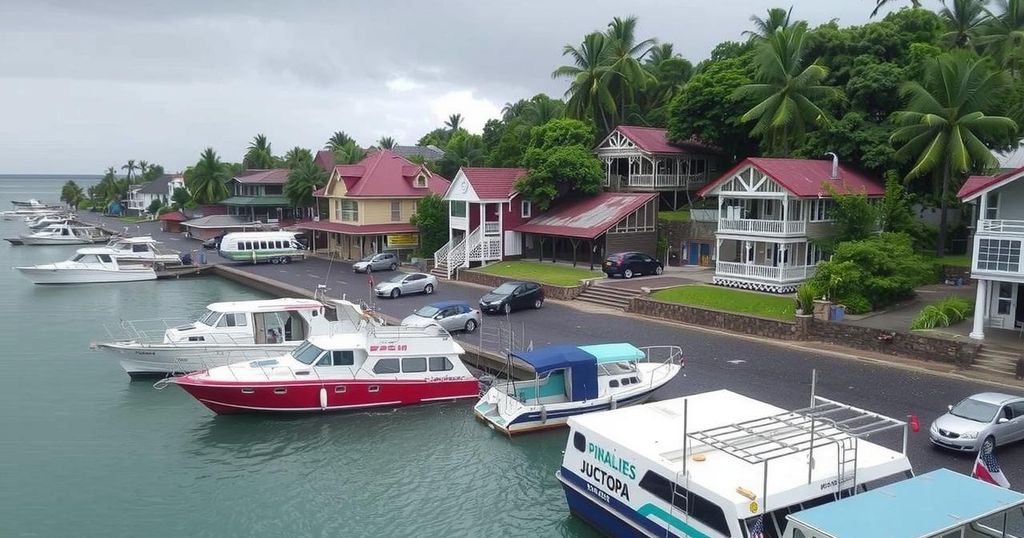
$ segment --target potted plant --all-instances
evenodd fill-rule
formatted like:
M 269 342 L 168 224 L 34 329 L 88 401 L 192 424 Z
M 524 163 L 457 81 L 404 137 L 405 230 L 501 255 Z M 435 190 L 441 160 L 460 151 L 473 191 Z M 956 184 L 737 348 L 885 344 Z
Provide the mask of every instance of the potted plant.
M 796 290 L 796 315 L 801 316 L 809 316 L 813 314 L 814 310 L 814 301 L 816 293 L 813 287 L 809 283 L 805 283 Z

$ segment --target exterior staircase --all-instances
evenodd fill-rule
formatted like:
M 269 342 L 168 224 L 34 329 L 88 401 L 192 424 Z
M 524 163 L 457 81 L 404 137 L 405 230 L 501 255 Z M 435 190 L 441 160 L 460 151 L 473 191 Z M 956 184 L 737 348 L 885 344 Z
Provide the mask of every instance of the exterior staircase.
M 432 269 L 431 269 L 430 273 L 440 279 L 448 279 L 450 274 L 448 268 L 447 259 L 443 259 L 437 261 Z
M 632 298 L 643 293 L 638 290 L 623 289 L 611 286 L 593 285 L 586 288 L 576 299 L 576 300 L 621 310 L 625 310 Z
M 1021 350 L 996 345 L 984 344 L 981 349 L 977 359 L 972 368 L 988 372 L 1012 376 L 1015 374 L 1017 360 L 1021 355 Z

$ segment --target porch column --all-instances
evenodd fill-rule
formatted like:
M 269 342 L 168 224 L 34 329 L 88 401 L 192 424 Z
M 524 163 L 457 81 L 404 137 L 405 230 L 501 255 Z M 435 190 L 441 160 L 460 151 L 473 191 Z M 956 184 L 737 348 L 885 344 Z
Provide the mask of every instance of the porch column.
M 448 243 L 449 249 L 445 256 L 445 264 L 447 264 L 447 261 L 450 256 L 450 252 L 454 235 L 452 227 L 450 223 L 449 228 L 449 239 Z M 449 200 L 449 221 L 451 220 L 453 203 L 455 203 Z M 435 260 L 435 265 L 440 263 L 442 260 Z
M 788 195 L 784 195 L 782 199 L 782 213 L 783 229 L 785 232 L 786 224 L 788 221 Z
M 593 271 L 594 269 L 594 254 L 596 249 L 593 241 L 591 239 L 588 243 L 588 248 L 590 252 L 589 256 L 590 258 L 590 270 Z
M 745 264 L 754 264 L 753 249 L 753 243 L 750 241 L 744 241 L 744 260 L 743 260 Z
M 503 209 L 504 203 L 498 203 L 498 233 L 499 251 L 498 259 L 503 261 L 504 255 L 504 240 L 503 217 Z M 509 205 L 511 211 L 511 202 Z
M 722 209 L 724 202 L 724 198 L 721 194 L 718 197 L 718 213 L 719 229 L 720 227 L 720 222 L 722 219 Z
M 979 279 L 977 282 L 976 302 L 974 312 L 973 329 L 969 336 L 971 339 L 984 340 L 984 320 L 987 313 L 985 305 L 989 291 L 989 281 Z

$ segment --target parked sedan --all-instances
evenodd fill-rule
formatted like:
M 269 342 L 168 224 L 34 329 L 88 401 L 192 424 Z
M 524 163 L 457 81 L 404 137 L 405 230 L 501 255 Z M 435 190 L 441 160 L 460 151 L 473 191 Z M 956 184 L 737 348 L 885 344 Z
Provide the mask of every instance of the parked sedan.
M 438 283 L 437 278 L 433 275 L 422 273 L 404 273 L 395 276 L 388 280 L 377 284 L 374 289 L 376 295 L 396 299 L 402 295 L 408 294 L 419 293 L 432 294 L 436 288 Z
M 950 407 L 949 412 L 941 416 L 932 423 L 929 432 L 930 441 L 937 446 L 963 451 L 978 451 L 985 442 L 992 441 L 997 446 L 1024 439 L 1024 398 L 1001 393 L 987 392 L 971 396 Z
M 637 252 L 623 252 L 609 255 L 604 262 L 602 269 L 610 278 L 619 275 L 627 279 L 637 275 L 661 275 L 663 271 L 663 264 L 656 259 L 648 255 Z
M 514 310 L 525 308 L 531 308 L 538 309 L 542 307 L 544 300 L 544 293 L 542 288 L 539 284 L 532 282 L 506 282 L 482 297 L 479 302 L 481 309 L 484 313 L 510 313 Z
M 207 249 L 218 250 L 220 246 L 221 241 L 226 234 L 220 234 L 206 240 L 202 243 L 202 248 Z
M 393 271 L 397 269 L 398 265 L 398 257 L 393 253 L 379 253 L 369 255 L 354 264 L 352 269 L 356 272 L 363 272 L 367 273 L 375 271 L 385 270 L 389 270 Z
M 401 325 L 409 327 L 420 327 L 434 325 L 439 325 L 450 332 L 461 331 L 472 333 L 479 327 L 481 320 L 481 315 L 480 311 L 473 309 L 466 303 L 457 301 L 448 301 L 430 304 L 417 310 L 411 315 L 402 320 Z

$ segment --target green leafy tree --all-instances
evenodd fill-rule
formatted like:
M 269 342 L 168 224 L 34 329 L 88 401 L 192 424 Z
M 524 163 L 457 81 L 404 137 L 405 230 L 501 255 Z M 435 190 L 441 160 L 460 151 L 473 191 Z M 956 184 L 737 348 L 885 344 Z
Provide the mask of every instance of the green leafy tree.
M 894 4 L 897 2 L 894 0 L 875 0 L 876 5 L 872 12 L 871 11 L 870 17 L 875 17 L 880 11 L 884 7 L 888 5 Z M 911 6 L 916 9 L 921 7 L 921 0 L 910 0 Z
M 345 145 L 333 150 L 334 159 L 336 164 L 354 164 L 364 159 L 366 155 L 366 151 L 355 144 L 355 142 L 347 142 Z
M 985 53 L 993 58 L 1004 68 L 1009 70 L 1015 75 L 1019 74 L 1024 66 L 1024 0 L 995 0 L 996 11 L 985 9 L 989 16 L 981 31 L 982 35 L 977 38 L 976 44 L 982 46 Z
M 73 180 L 69 180 L 62 186 L 60 200 L 65 203 L 71 208 L 76 209 L 86 199 L 84 190 Z
M 635 104 L 627 110 L 626 118 L 628 122 L 657 126 L 666 126 L 669 118 L 669 106 L 674 96 L 678 94 L 693 74 L 693 64 L 673 52 L 673 45 L 669 43 L 660 43 L 650 49 L 644 67 L 653 79 L 637 96 Z
M 289 174 L 283 190 L 285 196 L 288 200 L 291 207 L 298 208 L 312 207 L 315 203 L 313 192 L 327 183 L 329 175 L 310 159 L 299 162 L 296 167 L 292 168 Z
M 378 148 L 391 150 L 396 146 L 396 142 L 393 137 L 388 136 L 384 136 L 379 139 L 378 144 Z
M 283 161 L 283 166 L 292 169 L 297 168 L 300 164 L 313 161 L 313 155 L 311 150 L 296 146 L 286 152 Z
M 459 129 L 453 133 L 445 151 L 444 157 L 440 161 L 439 166 L 441 175 L 448 178 L 453 178 L 460 168 L 466 166 L 483 166 L 486 162 L 486 153 L 481 135 L 470 134 L 464 129 Z
M 942 37 L 943 42 L 948 46 L 955 47 L 967 47 L 971 46 L 990 17 L 985 8 L 988 0 L 952 0 L 947 4 L 947 0 L 943 0 L 943 7 L 939 12 L 940 17 L 944 20 L 949 30 Z
M 441 127 L 443 128 L 437 128 L 424 135 L 418 140 L 417 145 L 422 146 L 432 145 L 439 148 L 443 149 L 445 148 L 452 133 L 449 129 Z
M 923 82 L 907 82 L 900 92 L 907 100 L 906 109 L 897 113 L 894 119 L 899 127 L 891 136 L 892 142 L 900 146 L 894 156 L 900 160 L 914 160 L 914 166 L 907 175 L 908 179 L 933 174 L 940 186 L 940 219 L 937 252 L 941 257 L 945 251 L 947 228 L 947 209 L 955 176 L 958 184 L 968 171 L 996 167 L 998 163 L 986 142 L 1006 141 L 1015 133 L 1017 126 L 1009 117 L 989 116 L 984 113 L 997 107 L 999 99 L 1005 95 L 1008 79 L 1005 72 L 992 72 L 984 62 L 960 53 L 943 55 L 929 64 Z
M 335 151 L 351 143 L 355 146 L 356 142 L 353 138 L 343 131 L 337 131 L 327 140 L 326 147 L 331 150 Z
M 461 114 L 455 113 L 457 114 L 451 114 L 448 119 L 445 123 L 445 127 L 451 132 L 454 133 L 458 131 L 462 127 L 463 123 L 463 118 Z
M 524 164 L 531 171 L 516 182 L 515 188 L 525 199 L 530 200 L 542 211 L 547 209 L 552 201 L 569 192 L 586 195 L 601 192 L 605 174 L 601 164 L 593 155 L 590 150 L 595 134 L 592 126 L 578 120 L 559 119 L 534 128 L 531 132 L 531 141 L 523 160 Z
M 194 206 L 194 203 L 192 197 L 187 188 L 183 187 L 177 187 L 173 192 L 171 198 L 171 207 L 177 211 L 181 211 L 186 208 Z
M 748 130 L 738 119 L 749 107 L 745 102 L 732 98 L 737 89 L 750 83 L 750 53 L 740 57 L 723 59 L 706 65 L 685 84 L 668 107 L 668 137 L 676 142 L 697 139 L 719 147 L 729 156 L 737 161 L 757 151 L 757 143 L 750 138 Z
M 146 209 L 145 211 L 151 215 L 158 215 L 165 206 L 166 204 L 162 198 L 155 198 Z
M 122 170 L 126 170 L 126 180 L 130 185 L 135 177 L 135 172 L 138 168 L 134 159 L 129 159 L 126 164 L 121 167 Z
M 270 169 L 274 167 L 275 161 L 272 151 L 271 145 L 267 137 L 262 134 L 257 134 L 250 143 L 242 162 L 245 169 Z
M 522 99 L 514 103 L 509 103 L 503 108 L 502 120 L 489 120 L 484 127 L 482 138 L 487 157 L 487 165 L 498 167 L 519 167 L 529 142 L 530 131 L 533 127 L 544 124 L 552 120 L 564 117 L 565 104 L 560 100 L 551 98 L 544 94 L 538 94 L 529 99 Z
M 147 164 L 144 171 L 140 175 L 140 183 L 148 183 L 164 175 L 165 171 L 162 165 L 154 164 Z
M 642 64 L 643 59 L 657 43 L 656 39 L 651 38 L 637 41 L 636 32 L 637 18 L 632 16 L 627 18 L 614 17 L 607 27 L 606 36 L 609 45 L 608 68 L 610 70 L 609 89 L 614 96 L 617 104 L 615 108 L 617 114 L 614 118 L 615 125 L 625 123 L 625 115 L 628 105 L 633 103 L 638 93 L 654 83 L 656 79 Z M 602 131 L 602 135 L 608 131 Z
M 449 231 L 449 213 L 448 202 L 444 201 L 439 195 L 432 193 L 420 199 L 415 214 L 410 218 L 410 223 L 418 228 L 419 234 L 419 249 L 422 255 L 430 256 L 447 243 Z
M 227 183 L 232 177 L 227 166 L 220 159 L 213 148 L 208 147 L 202 153 L 198 162 L 187 170 L 184 175 L 185 183 L 188 190 L 192 195 L 194 201 L 199 204 L 211 204 L 227 198 L 230 194 Z
M 856 193 L 840 192 L 830 185 L 825 186 L 830 193 L 834 202 L 830 216 L 833 223 L 832 234 L 825 244 L 826 250 L 835 251 L 835 246 L 842 242 L 863 240 L 868 238 L 876 232 L 878 228 L 879 213 L 877 207 L 862 193 Z
M 571 79 L 569 88 L 566 93 L 566 113 L 568 117 L 581 120 L 593 120 L 603 133 L 610 131 L 614 126 L 616 114 L 616 101 L 611 91 L 611 82 L 613 74 L 609 66 L 609 59 L 612 54 L 612 45 L 604 33 L 594 32 L 587 35 L 580 46 L 564 45 L 563 56 L 569 56 L 574 64 L 560 66 L 552 74 L 552 78 L 567 78 Z
M 791 21 L 792 7 L 788 10 L 781 8 L 770 8 L 767 12 L 767 16 L 763 19 L 755 15 L 751 15 L 750 19 L 754 26 L 754 30 L 750 31 L 744 31 L 742 34 L 752 40 L 765 39 L 779 29 L 785 30 L 791 27 Z

